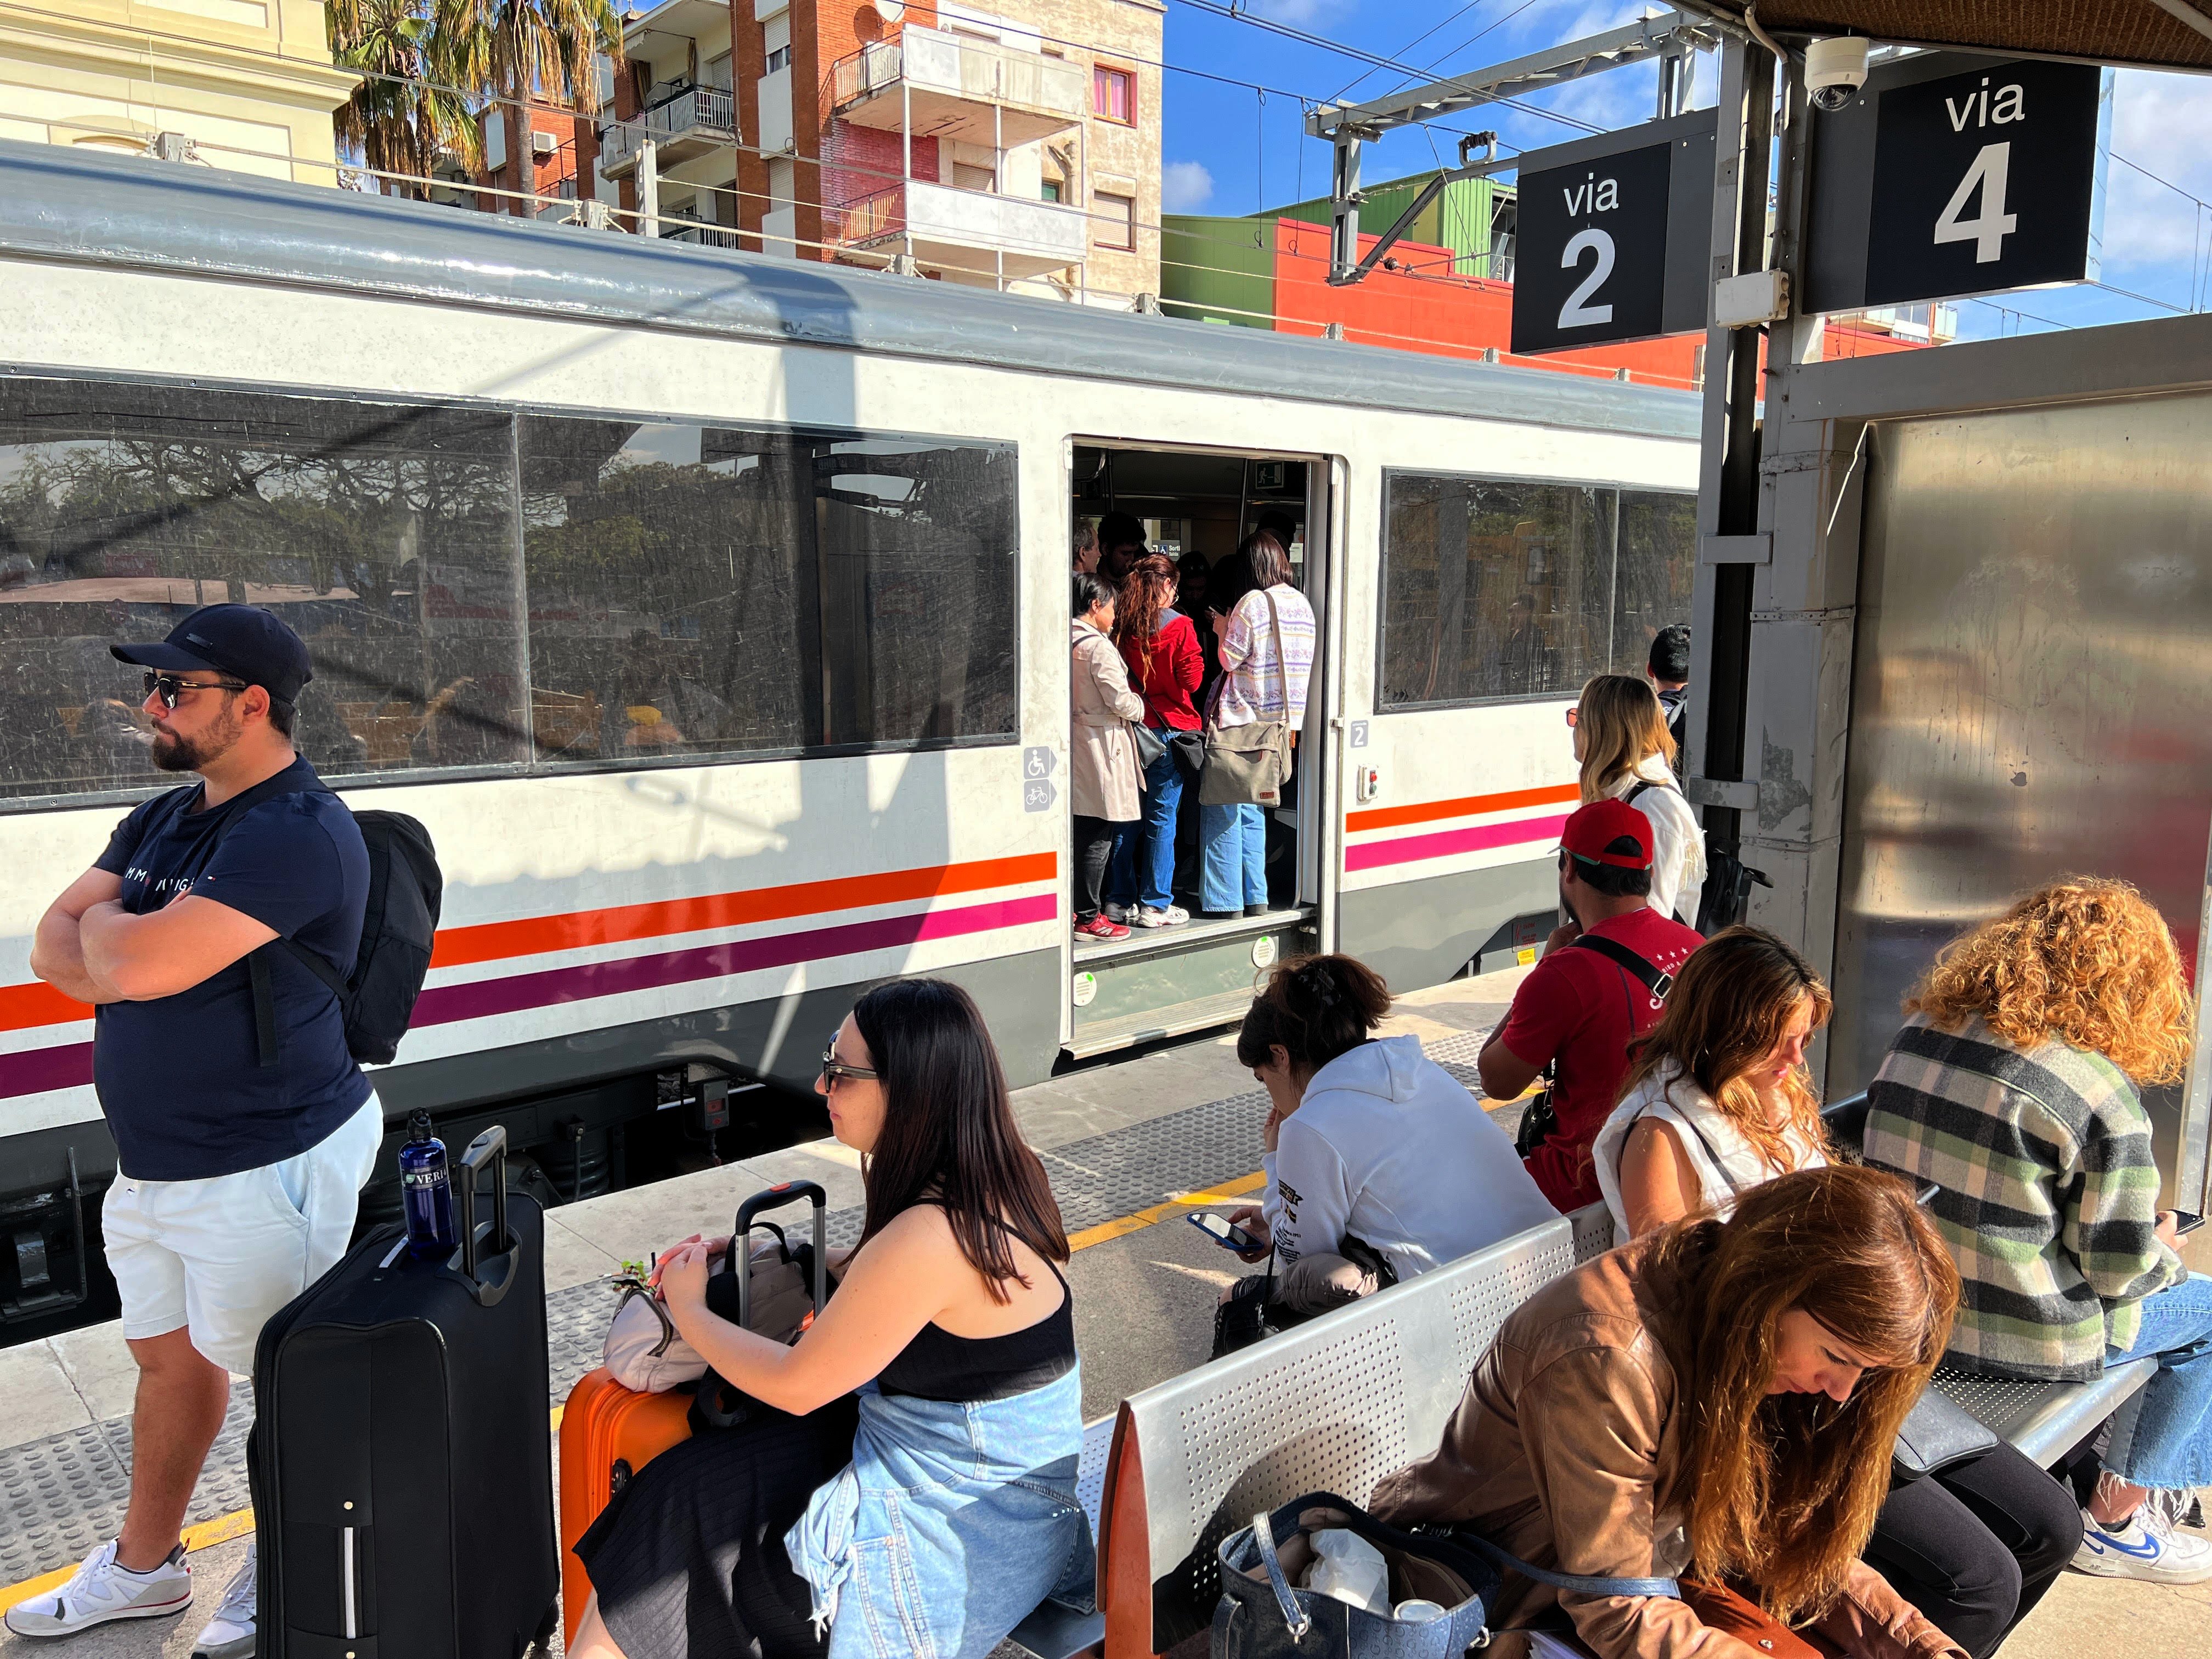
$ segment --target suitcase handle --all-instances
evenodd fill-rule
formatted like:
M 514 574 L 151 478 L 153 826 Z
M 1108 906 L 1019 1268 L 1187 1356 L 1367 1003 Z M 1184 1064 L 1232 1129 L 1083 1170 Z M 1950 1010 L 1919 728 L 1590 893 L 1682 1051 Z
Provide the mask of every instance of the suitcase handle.
M 781 1182 L 742 1201 L 737 1212 L 727 1265 L 737 1276 L 740 1327 L 750 1328 L 750 1304 L 749 1235 L 758 1215 L 805 1200 L 811 1204 L 814 1253 L 811 1291 L 814 1310 L 817 1316 L 827 1301 L 826 1191 L 811 1180 Z
M 481 1133 L 458 1160 L 465 1178 L 455 1183 L 461 1206 L 459 1250 L 448 1265 L 470 1282 L 472 1293 L 481 1306 L 495 1306 L 517 1277 L 520 1243 L 509 1231 L 507 1182 L 507 1138 L 503 1126 L 495 1125 Z M 476 1219 L 476 1200 L 479 1173 L 489 1163 L 493 1175 L 493 1216 L 480 1230 Z M 497 1245 L 488 1253 L 480 1250 L 486 1243 Z

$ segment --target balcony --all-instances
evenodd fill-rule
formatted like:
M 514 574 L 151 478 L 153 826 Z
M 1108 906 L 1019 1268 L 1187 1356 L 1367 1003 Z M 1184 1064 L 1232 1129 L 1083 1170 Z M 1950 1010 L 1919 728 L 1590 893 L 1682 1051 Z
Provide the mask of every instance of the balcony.
M 1087 218 L 1076 210 L 1042 202 L 913 180 L 823 212 L 824 234 L 847 258 L 875 264 L 906 251 L 908 238 L 919 264 L 940 270 L 945 281 L 992 287 L 1000 271 L 1009 280 L 1031 277 L 1083 263 L 1087 254 Z
M 895 40 L 875 43 L 833 66 L 833 102 L 836 114 L 856 125 L 896 131 L 911 118 L 913 135 L 1009 149 L 1077 125 L 1085 115 L 1086 71 L 1063 60 L 910 25 Z
M 653 107 L 638 118 L 601 129 L 600 172 L 608 179 L 618 179 L 634 173 L 642 143 L 650 138 L 657 146 L 657 166 L 665 167 L 736 143 L 733 94 L 726 89 L 694 86 Z
M 664 217 L 661 221 L 661 239 L 735 251 L 741 247 L 738 234 L 735 229 L 694 222 Z

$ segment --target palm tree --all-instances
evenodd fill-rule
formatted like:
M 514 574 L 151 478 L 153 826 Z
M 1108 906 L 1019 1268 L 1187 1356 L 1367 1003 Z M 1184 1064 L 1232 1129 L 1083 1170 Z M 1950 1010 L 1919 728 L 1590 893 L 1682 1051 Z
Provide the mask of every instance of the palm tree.
M 619 70 L 623 61 L 621 21 L 612 0 L 431 0 L 442 49 L 452 52 L 451 64 L 464 86 L 508 98 L 542 97 L 588 115 L 599 109 L 598 60 L 604 56 Z

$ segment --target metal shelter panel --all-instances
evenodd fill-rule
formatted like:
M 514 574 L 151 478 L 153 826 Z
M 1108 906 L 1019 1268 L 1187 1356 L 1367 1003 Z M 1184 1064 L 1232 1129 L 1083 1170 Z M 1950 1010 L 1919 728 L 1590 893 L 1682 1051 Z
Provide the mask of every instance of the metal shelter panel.
M 1218 1593 L 1218 1547 L 1223 1538 L 1261 1513 L 1311 1490 L 1328 1490 L 1363 1504 L 1377 1480 L 1435 1449 L 1474 1363 L 1509 1315 L 1540 1287 L 1575 1266 L 1573 1227 L 1564 1218 L 1133 1396 L 1126 1404 L 1141 1455 L 1148 1504 L 1149 1558 L 1156 1588 L 1178 1593 L 1185 1611 L 1210 1609 Z
M 1876 426 L 1869 448 L 1835 967 L 1837 1011 L 1827 1082 L 1831 1093 L 1864 1086 L 1897 1027 L 1899 1000 L 1943 944 L 2026 890 L 2069 872 L 2122 877 L 2136 884 L 2167 918 L 2188 964 L 2199 962 L 2212 826 L 2212 682 L 2203 671 L 2212 619 L 2212 393 L 1931 417 Z M 2148 1093 L 2166 1204 L 2202 1189 L 2203 1123 L 2185 1123 L 2183 1091 Z

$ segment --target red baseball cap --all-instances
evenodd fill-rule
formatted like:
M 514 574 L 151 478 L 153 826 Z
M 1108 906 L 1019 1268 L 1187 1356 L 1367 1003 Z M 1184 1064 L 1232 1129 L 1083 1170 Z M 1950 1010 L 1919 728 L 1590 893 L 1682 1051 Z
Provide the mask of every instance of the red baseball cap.
M 1583 805 L 1567 817 L 1560 835 L 1562 849 L 1587 862 L 1632 870 L 1650 870 L 1653 859 L 1650 822 L 1639 811 L 1618 799 L 1603 799 Z M 1623 837 L 1632 842 L 1637 850 L 1632 854 L 1607 850 Z

